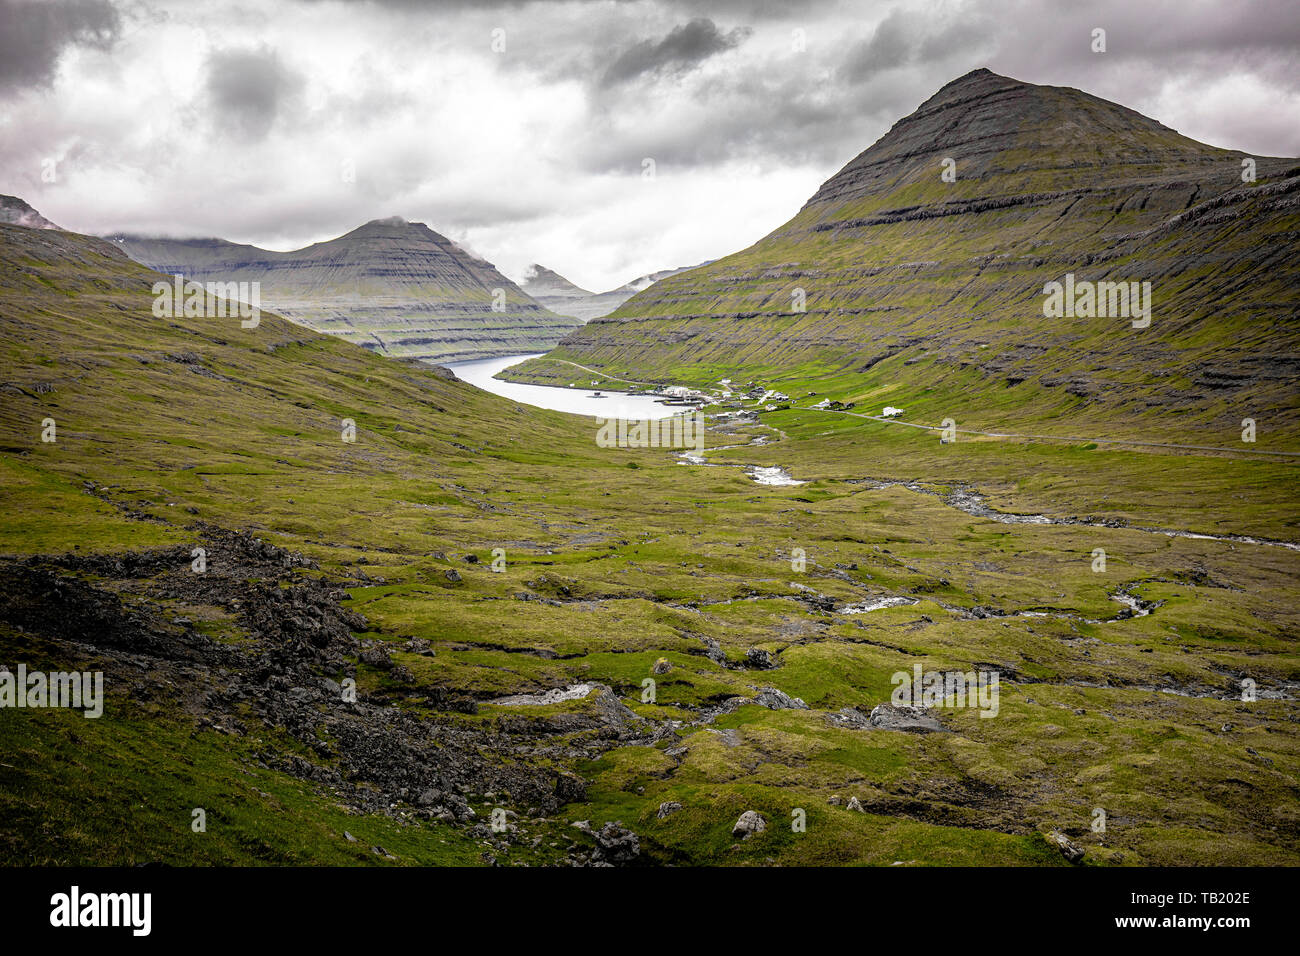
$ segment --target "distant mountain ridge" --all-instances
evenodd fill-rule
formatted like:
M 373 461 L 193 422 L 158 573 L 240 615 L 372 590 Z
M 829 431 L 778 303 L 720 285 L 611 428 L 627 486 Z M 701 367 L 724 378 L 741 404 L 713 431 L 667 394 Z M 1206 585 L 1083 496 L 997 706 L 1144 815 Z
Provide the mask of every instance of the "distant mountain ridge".
M 585 322 L 608 315 L 634 295 L 662 279 L 714 261 L 707 260 L 695 266 L 663 270 L 636 278 L 616 289 L 601 293 L 592 293 L 582 289 L 552 270 L 537 264 L 529 266 L 522 288 L 548 308 L 560 314 L 576 317 Z
M 111 238 L 132 259 L 165 274 L 181 274 L 198 281 L 260 281 L 262 306 L 313 329 L 337 335 L 382 354 L 445 362 L 545 350 L 578 324 L 577 320 L 552 313 L 492 266 L 422 223 L 392 217 L 370 221 L 340 237 L 286 253 L 215 239 L 169 239 L 122 235 Z
M 540 300 L 544 298 L 553 298 L 558 299 L 591 297 L 593 293 L 576 285 L 561 275 L 539 264 L 534 263 L 527 269 L 521 288 L 530 295 Z

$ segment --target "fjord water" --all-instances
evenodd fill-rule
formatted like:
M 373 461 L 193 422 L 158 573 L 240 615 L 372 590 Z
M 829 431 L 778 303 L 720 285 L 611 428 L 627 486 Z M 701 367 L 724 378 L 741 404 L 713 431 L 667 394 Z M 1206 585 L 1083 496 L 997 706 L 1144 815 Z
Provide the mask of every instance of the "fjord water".
M 666 406 L 654 398 L 602 390 L 603 398 L 592 398 L 593 389 L 542 386 L 505 381 L 493 377 L 500 371 L 544 353 L 535 353 L 464 361 L 443 364 L 461 380 L 478 388 L 531 406 L 585 416 L 636 420 L 661 419 L 682 412 L 682 407 Z M 575 368 L 575 383 L 591 382 L 590 374 Z

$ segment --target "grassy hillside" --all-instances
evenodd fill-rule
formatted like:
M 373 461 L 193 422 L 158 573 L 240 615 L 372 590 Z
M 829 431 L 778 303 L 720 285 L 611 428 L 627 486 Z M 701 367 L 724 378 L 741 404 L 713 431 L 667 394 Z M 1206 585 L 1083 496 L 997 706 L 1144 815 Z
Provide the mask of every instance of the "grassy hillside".
M 930 434 L 836 414 L 789 410 L 766 423 L 713 421 L 708 465 L 682 465 L 670 451 L 597 448 L 594 422 L 526 408 L 266 315 L 256 330 L 231 320 L 153 317 L 150 274 L 106 243 L 73 234 L 0 226 L 0 453 L 3 664 L 104 670 L 109 703 L 98 721 L 68 711 L 0 709 L 0 858 L 9 863 L 575 863 L 615 854 L 573 823 L 619 821 L 639 836 L 639 862 L 690 864 L 1068 864 L 1042 834 L 1058 830 L 1086 851 L 1085 864 L 1297 863 L 1299 551 L 1274 545 L 1170 536 L 1147 528 L 1296 540 L 1294 467 L 1279 462 L 969 440 L 943 446 Z M 928 734 L 872 725 L 868 715 L 915 665 L 1000 672 L 999 716 L 952 708 L 930 711 L 943 729 Z M 962 511 L 959 490 L 978 490 L 999 510 L 1041 514 L 1061 524 L 1008 523 Z M 583 683 L 596 686 L 576 699 L 529 707 L 500 699 Z M 785 465 L 804 485 L 760 486 L 743 465 Z M 744 810 L 764 814 L 768 829 L 743 841 L 731 829 Z M 510 811 L 505 833 L 487 826 L 494 807 Z M 1255 703 L 1239 699 L 1247 675 L 1261 690 Z M 191 570 L 192 548 L 206 548 L 207 571 Z M 191 830 L 193 809 L 206 809 L 206 833 Z M 358 683 L 355 704 L 338 693 L 346 678 Z M 341 440 L 342 419 L 355 420 L 356 442 Z M 55 419 L 57 442 L 42 442 L 44 419 Z M 655 677 L 656 700 L 643 703 L 643 680 Z M 1109 820 L 1105 834 L 1091 831 L 1097 807 Z

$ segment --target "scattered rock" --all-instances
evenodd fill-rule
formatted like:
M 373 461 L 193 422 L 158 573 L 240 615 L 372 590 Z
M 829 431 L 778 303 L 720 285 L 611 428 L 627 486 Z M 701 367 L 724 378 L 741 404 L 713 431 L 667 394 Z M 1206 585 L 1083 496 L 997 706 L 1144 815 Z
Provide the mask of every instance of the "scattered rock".
M 763 832 L 767 825 L 766 819 L 760 814 L 749 809 L 741 815 L 733 827 L 732 836 L 747 839 L 752 835 Z
M 554 797 L 562 804 L 581 801 L 586 798 L 586 784 L 584 780 L 572 774 L 566 773 L 561 773 L 556 776 L 554 791 Z
M 1045 835 L 1049 843 L 1056 847 L 1069 863 L 1076 864 L 1082 860 L 1085 854 L 1084 850 L 1071 842 L 1066 836 L 1058 831 L 1052 830 Z
M 869 722 L 872 728 L 920 733 L 943 732 L 947 730 L 937 719 L 929 715 L 924 709 L 905 706 L 896 707 L 891 704 L 879 704 L 871 711 Z
M 778 689 L 773 687 L 765 687 L 754 697 L 753 702 L 773 710 L 788 709 L 810 709 L 802 699 L 791 697 Z
M 382 670 L 391 671 L 394 666 L 387 649 L 382 644 L 374 644 L 361 650 L 358 656 L 360 662 Z
M 670 801 L 661 803 L 657 812 L 658 819 L 664 819 L 673 813 L 682 809 L 682 804 L 677 802 Z
M 872 728 L 870 716 L 853 707 L 845 707 L 838 712 L 826 715 L 826 720 L 833 725 L 847 728 L 864 730 Z
M 594 834 L 596 848 L 592 856 L 592 861 L 597 864 L 618 865 L 626 865 L 636 859 L 640 852 L 638 836 L 619 822 L 606 822 L 604 826 Z

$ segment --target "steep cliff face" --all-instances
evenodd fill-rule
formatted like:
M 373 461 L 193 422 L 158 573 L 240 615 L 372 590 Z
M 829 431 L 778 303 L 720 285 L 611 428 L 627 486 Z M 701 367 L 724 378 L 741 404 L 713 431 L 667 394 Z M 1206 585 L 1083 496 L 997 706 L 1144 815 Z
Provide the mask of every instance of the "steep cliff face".
M 593 321 L 564 340 L 555 356 L 635 378 L 671 374 L 687 379 L 717 374 L 834 378 L 845 394 L 916 401 L 921 394 L 987 423 L 1082 415 L 1151 429 L 1228 426 L 1255 412 L 1277 426 L 1297 430 L 1293 383 L 1300 372 L 1300 310 L 1294 290 L 1300 279 L 1300 161 L 1246 156 L 1195 142 L 1136 112 L 1073 89 L 1032 85 L 979 69 L 948 84 L 825 183 L 791 221 L 744 251 L 649 286 L 608 317 Z M 1045 286 L 1070 275 L 1078 282 L 1150 283 L 1151 324 L 1136 328 L 1129 317 L 1083 309 L 1045 316 Z
M 311 328 L 337 335 L 383 354 L 448 361 L 550 349 L 578 321 L 549 311 L 494 268 L 423 224 L 395 218 L 369 222 L 339 238 L 283 254 L 217 239 L 175 240 L 123 236 L 113 239 L 131 258 L 164 274 L 181 274 L 198 281 L 259 281 L 263 306 Z

